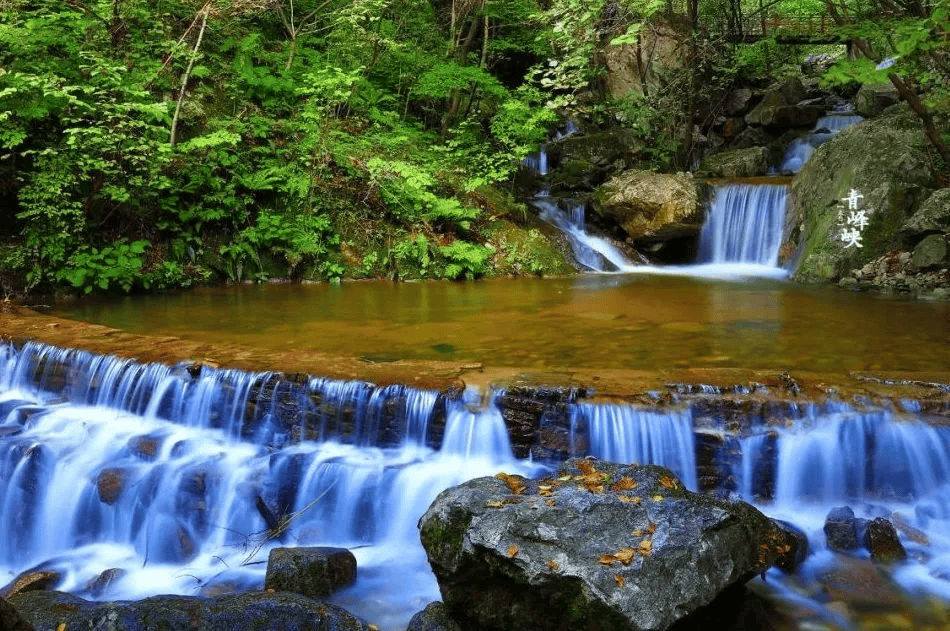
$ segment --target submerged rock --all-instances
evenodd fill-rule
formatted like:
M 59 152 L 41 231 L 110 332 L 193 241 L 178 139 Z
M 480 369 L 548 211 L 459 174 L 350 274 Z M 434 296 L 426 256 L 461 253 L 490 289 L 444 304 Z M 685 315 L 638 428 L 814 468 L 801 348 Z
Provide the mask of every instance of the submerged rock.
M 312 600 L 301 595 L 283 592 L 257 592 L 206 599 L 186 596 L 159 596 L 131 602 L 92 602 L 61 592 L 26 592 L 13 597 L 11 603 L 25 620 L 33 625 L 37 631 L 55 631 L 59 629 L 121 629 L 125 631 L 144 631 L 154 629 L 166 631 L 233 631 L 241 629 L 253 629 L 261 631 L 300 631 L 316 629 L 323 631 L 363 631 L 369 628 L 355 616 L 337 606 Z
M 589 459 L 573 459 L 562 465 L 556 477 L 536 481 L 500 474 L 494 478 L 479 478 L 441 492 L 420 521 L 421 537 L 449 613 L 465 629 L 586 629 L 595 620 L 599 629 L 661 630 L 710 602 L 728 586 L 740 583 L 769 567 L 787 547 L 785 536 L 772 522 L 749 504 L 721 501 L 687 491 L 669 470 L 653 465 L 621 465 Z
M 348 549 L 327 547 L 308 547 L 286 548 L 273 548 L 269 555 L 264 587 L 278 591 L 290 591 L 314 598 L 324 597 L 356 581 L 357 562 L 354 555 Z
M 443 603 L 438 601 L 430 603 L 425 609 L 417 613 L 411 618 L 406 631 L 461 631 L 461 627 L 453 620 L 449 616 Z

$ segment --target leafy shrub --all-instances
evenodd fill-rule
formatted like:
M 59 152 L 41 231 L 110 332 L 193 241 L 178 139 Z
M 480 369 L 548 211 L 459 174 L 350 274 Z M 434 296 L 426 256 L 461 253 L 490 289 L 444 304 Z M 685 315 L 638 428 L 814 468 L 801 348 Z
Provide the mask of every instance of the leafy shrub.
M 459 240 L 448 246 L 440 246 L 440 252 L 449 262 L 444 269 L 444 277 L 450 279 L 458 279 L 462 277 L 471 280 L 485 273 L 488 262 L 494 251 L 490 247 Z
M 122 240 L 100 249 L 84 247 L 69 257 L 66 266 L 58 272 L 58 279 L 69 282 L 73 286 L 88 294 L 97 288 L 103 290 L 118 287 L 127 292 L 130 291 L 139 277 L 143 262 L 143 255 L 149 244 L 143 240 L 130 243 Z

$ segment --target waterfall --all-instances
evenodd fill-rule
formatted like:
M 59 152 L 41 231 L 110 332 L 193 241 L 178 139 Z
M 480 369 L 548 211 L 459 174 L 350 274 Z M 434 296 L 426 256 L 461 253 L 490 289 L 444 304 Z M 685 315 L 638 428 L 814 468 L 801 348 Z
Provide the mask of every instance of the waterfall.
M 572 450 L 576 450 L 581 432 L 586 428 L 588 449 L 584 451 L 599 458 L 624 463 L 657 464 L 668 468 L 679 476 L 686 487 L 692 490 L 697 490 L 695 450 L 691 416 L 688 410 L 664 413 L 638 409 L 631 406 L 590 404 L 578 404 L 572 409 L 571 426 L 571 438 Z
M 819 118 L 812 131 L 805 135 L 792 141 L 787 148 L 778 171 L 783 174 L 793 174 L 798 173 L 809 159 L 817 147 L 831 139 L 844 129 L 862 121 L 863 117 L 851 114 L 833 114 Z
M 733 183 L 715 187 L 714 198 L 700 236 L 698 261 L 705 263 L 740 263 L 776 267 L 784 225 L 785 210 L 788 190 L 786 186 L 773 184 L 759 185 Z
M 223 585 L 259 590 L 271 541 L 255 505 L 259 499 L 288 520 L 285 545 L 339 545 L 353 549 L 360 567 L 358 583 L 335 597 L 335 601 L 386 628 L 403 628 L 412 614 L 440 596 L 417 535 L 416 522 L 440 491 L 466 480 L 503 471 L 528 476 L 549 472 L 553 464 L 514 458 L 497 394 L 469 390 L 456 400 L 399 385 L 380 387 L 365 382 L 291 378 L 277 374 L 149 364 L 30 343 L 21 348 L 0 344 L 0 539 L 0 571 L 10 576 L 41 564 L 64 575 L 59 588 L 87 598 L 132 599 L 163 593 L 195 594 Z M 851 505 L 861 518 L 900 513 L 910 526 L 925 531 L 933 545 L 916 544 L 920 559 L 896 578 L 909 587 L 938 593 L 947 586 L 938 576 L 950 559 L 936 552 L 950 540 L 950 427 L 933 427 L 888 410 L 863 412 L 840 404 L 796 407 L 798 419 L 774 428 L 755 421 L 750 435 L 719 443 L 731 454 L 722 464 L 736 492 L 772 515 L 800 525 L 820 550 L 823 518 L 832 506 Z M 572 403 L 545 419 L 561 418 L 564 446 L 573 455 L 663 465 L 673 470 L 690 490 L 698 487 L 694 417 L 689 408 L 646 409 L 623 404 Z M 112 567 L 122 570 L 110 584 L 96 587 L 93 578 Z M 913 415 L 913 405 L 903 405 L 904 414 Z
M 570 200 L 561 200 L 568 206 L 568 210 L 562 209 L 557 202 L 545 197 L 535 199 L 533 203 L 539 210 L 540 218 L 560 229 L 568 239 L 577 262 L 589 271 L 598 272 L 631 271 L 637 267 L 629 261 L 621 251 L 606 240 L 586 233 L 584 207 Z

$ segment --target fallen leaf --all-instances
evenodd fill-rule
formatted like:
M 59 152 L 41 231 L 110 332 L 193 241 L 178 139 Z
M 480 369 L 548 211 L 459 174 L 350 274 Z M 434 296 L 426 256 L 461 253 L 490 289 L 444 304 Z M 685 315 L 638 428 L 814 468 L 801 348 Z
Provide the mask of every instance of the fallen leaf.
M 603 493 L 605 488 L 603 484 L 588 483 L 586 486 L 587 490 L 592 493 Z
M 513 544 L 508 547 L 507 552 L 509 558 L 513 558 L 517 555 L 519 550 L 517 546 Z
M 634 558 L 636 553 L 634 549 L 630 548 L 621 548 L 618 552 L 614 553 L 616 559 L 624 564 L 629 564 Z
M 563 481 L 569 481 L 573 479 L 574 478 L 570 475 L 559 476 L 558 480 Z
M 647 533 L 649 534 L 653 534 L 656 530 L 656 524 L 652 522 L 650 522 L 647 529 Z
M 664 496 L 660 494 L 656 494 L 652 496 L 652 500 L 655 502 L 661 502 L 664 500 Z
M 66 629 L 66 623 L 61 623 L 57 626 L 56 631 L 65 631 Z
M 613 554 L 608 553 L 601 556 L 599 560 L 600 563 L 606 565 L 611 565 L 618 560 L 616 558 Z
M 650 554 L 652 550 L 652 539 L 643 539 L 639 544 L 639 550 L 641 554 L 646 555 Z
M 581 471 L 586 475 L 593 475 L 598 474 L 596 470 L 591 464 L 586 461 L 581 460 L 577 464 L 577 468 Z
M 493 508 L 500 508 L 504 506 L 504 502 L 499 500 L 490 500 L 486 502 L 486 507 Z
M 553 500 L 550 499 L 545 501 L 545 505 L 550 506 L 555 506 L 556 504 L 557 503 Z
M 641 529 L 637 529 L 631 532 L 632 536 L 637 537 L 643 537 L 645 532 Z
M 637 482 L 629 477 L 622 477 L 619 481 L 612 486 L 612 491 L 620 491 L 629 490 L 633 489 L 637 487 Z
M 518 504 L 521 502 L 521 498 L 515 497 L 509 497 L 502 500 L 502 504 Z
M 660 482 L 663 487 L 669 489 L 677 489 L 677 484 L 675 480 L 669 476 L 664 475 L 664 476 L 660 478 Z
M 619 586 L 623 586 L 625 582 L 625 581 L 624 577 L 618 574 L 618 575 L 613 576 L 615 581 Z
M 552 571 L 559 571 L 559 565 L 555 560 L 551 559 L 552 560 L 548 560 L 547 565 L 548 569 Z
M 640 504 L 641 498 L 637 496 L 618 495 L 618 499 L 623 502 L 636 504 Z

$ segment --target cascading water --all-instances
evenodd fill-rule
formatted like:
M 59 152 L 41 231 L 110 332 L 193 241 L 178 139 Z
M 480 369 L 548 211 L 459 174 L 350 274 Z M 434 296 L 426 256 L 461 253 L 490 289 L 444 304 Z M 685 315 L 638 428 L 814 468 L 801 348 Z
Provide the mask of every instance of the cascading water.
M 789 175 L 798 173 L 809 159 L 817 147 L 826 142 L 845 129 L 862 121 L 863 117 L 854 114 L 834 113 L 827 116 L 821 117 L 816 123 L 812 131 L 804 136 L 796 139 L 791 142 L 786 150 L 779 168 L 780 173 Z
M 470 478 L 500 471 L 536 476 L 545 466 L 514 458 L 496 398 L 469 391 L 456 401 L 404 387 L 321 379 L 291 380 L 273 374 L 139 363 L 28 343 L 22 348 L 0 345 L 0 538 L 0 571 L 10 577 L 39 563 L 63 573 L 61 589 L 94 598 L 136 598 L 171 592 L 193 594 L 224 585 L 239 589 L 260 588 L 267 550 L 278 543 L 264 539 L 266 527 L 255 506 L 260 497 L 276 513 L 290 517 L 284 545 L 334 545 L 352 548 L 360 566 L 358 583 L 334 598 L 340 604 L 386 628 L 402 628 L 412 614 L 440 596 L 417 536 L 416 521 L 441 490 Z M 861 412 L 841 404 L 801 407 L 799 421 L 778 427 L 755 425 L 752 434 L 729 443 L 732 489 L 768 514 L 802 526 L 818 551 L 806 565 L 827 564 L 831 555 L 823 550 L 822 520 L 832 506 L 849 505 L 862 517 L 886 516 L 924 533 L 930 543 L 904 541 L 913 558 L 895 574 L 904 586 L 950 598 L 948 546 L 950 542 L 950 428 L 933 427 L 889 411 Z M 574 403 L 568 408 L 570 453 L 668 466 L 692 489 L 697 489 L 697 443 L 690 409 L 646 410 L 627 405 Z M 111 582 L 90 582 L 112 567 L 119 569 Z
M 700 236 L 698 263 L 743 264 L 775 268 L 777 264 L 783 229 L 788 190 L 786 186 L 775 184 L 749 184 L 733 183 L 715 187 L 714 198 Z
M 570 200 L 560 200 L 568 206 L 568 210 L 561 209 L 556 200 L 541 197 L 535 199 L 533 203 L 539 210 L 540 218 L 560 229 L 567 237 L 577 262 L 586 269 L 595 272 L 631 271 L 637 268 L 615 247 L 607 240 L 588 234 L 585 228 L 584 206 Z

